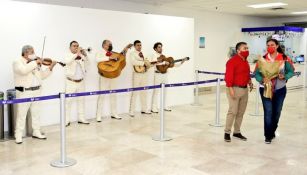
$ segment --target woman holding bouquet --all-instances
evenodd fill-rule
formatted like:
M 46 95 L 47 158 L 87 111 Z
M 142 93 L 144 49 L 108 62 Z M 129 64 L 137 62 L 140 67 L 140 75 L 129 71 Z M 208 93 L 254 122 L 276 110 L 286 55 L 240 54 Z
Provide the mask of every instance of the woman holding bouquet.
M 255 76 L 256 80 L 261 84 L 260 91 L 264 112 L 264 129 L 265 143 L 270 144 L 275 137 L 275 132 L 277 128 L 284 100 L 286 96 L 287 90 L 286 85 L 287 81 L 294 75 L 294 68 L 292 64 L 291 59 L 285 55 L 277 40 L 273 39 L 269 39 L 267 42 L 267 53 L 264 57 L 259 59 L 257 65 L 256 63 Z

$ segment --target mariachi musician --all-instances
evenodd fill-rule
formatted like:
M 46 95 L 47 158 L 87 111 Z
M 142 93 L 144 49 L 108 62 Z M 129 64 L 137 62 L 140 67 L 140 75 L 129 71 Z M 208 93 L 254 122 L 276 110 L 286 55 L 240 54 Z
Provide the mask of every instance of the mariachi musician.
M 162 83 L 166 84 L 168 83 L 167 70 L 166 72 L 162 72 L 157 69 L 157 66 L 160 65 L 167 65 L 172 64 L 166 61 L 161 61 L 160 59 L 161 57 L 159 56 L 163 56 L 162 51 L 162 46 L 163 46 L 161 42 L 158 42 L 154 44 L 153 49 L 156 51 L 152 54 L 150 62 L 158 62 L 155 67 L 154 79 L 154 83 L 155 85 L 159 85 Z M 159 89 L 154 89 L 153 93 L 151 111 L 153 113 L 158 113 L 158 109 L 157 105 L 158 105 L 157 99 L 159 95 Z M 186 59 L 181 59 L 183 60 L 179 63 L 181 64 L 175 64 L 175 67 L 179 67 L 180 66 L 184 63 Z M 171 110 L 167 105 L 166 100 L 165 105 L 166 103 L 164 110 L 167 111 L 171 111 Z M 165 95 L 166 97 L 166 92 Z
M 133 87 L 143 87 L 147 85 L 148 79 L 147 69 L 151 66 L 148 60 L 144 56 L 142 51 L 142 45 L 141 41 L 137 40 L 135 41 L 134 42 L 134 46 L 135 50 L 131 52 L 130 56 L 131 62 L 134 67 L 133 78 Z M 147 92 L 148 91 L 144 90 L 140 92 L 138 91 L 133 91 L 131 95 L 130 106 L 129 115 L 134 118 L 134 113 L 136 100 L 137 96 L 140 96 L 141 102 L 141 114 L 151 114 L 151 113 L 147 108 Z M 139 72 L 135 69 L 136 66 L 140 66 L 144 67 L 143 71 Z
M 85 88 L 85 84 L 84 79 L 85 78 L 86 68 L 89 63 L 89 60 L 87 56 L 86 50 L 81 48 L 78 43 L 77 41 L 73 41 L 71 42 L 70 43 L 70 52 L 66 55 L 65 59 L 66 69 L 66 83 L 65 92 L 68 93 L 73 93 L 84 92 Z M 89 124 L 89 123 L 85 118 L 85 100 L 83 96 L 81 97 L 77 97 L 78 119 L 78 123 L 81 124 Z M 70 123 L 72 100 L 76 98 L 67 98 L 66 103 L 66 126 L 70 126 Z
M 56 62 L 52 61 L 48 68 L 44 69 L 41 67 L 43 60 L 35 55 L 34 48 L 29 45 L 25 45 L 22 49 L 22 57 L 21 57 L 13 62 L 14 80 L 16 92 L 16 98 L 30 98 L 40 96 L 41 92 L 42 80 L 46 78 L 50 75 L 52 70 L 56 63 Z M 15 134 L 15 141 L 18 145 L 22 143 L 23 130 L 24 132 L 26 118 L 28 110 L 30 109 L 32 120 L 32 126 L 33 130 L 32 137 L 38 139 L 46 139 L 45 135 L 41 133 L 40 129 L 40 125 L 39 108 L 40 110 L 39 102 L 20 103 L 17 104 L 17 114 Z
M 113 49 L 112 42 L 109 40 L 104 40 L 102 43 L 102 47 L 101 51 L 96 54 L 96 61 L 98 64 L 98 69 L 100 64 L 108 63 L 112 64 L 117 62 L 119 58 L 118 59 L 118 55 L 120 55 L 124 56 L 130 46 L 125 47 L 121 53 L 116 53 L 112 51 Z M 102 74 L 101 72 L 100 74 L 101 70 L 97 70 L 100 72 L 99 84 L 100 90 L 107 90 L 116 89 L 117 81 L 117 76 L 111 77 L 105 75 L 107 74 Z M 116 98 L 116 94 L 111 94 L 110 96 L 111 114 L 111 118 L 114 119 L 118 119 L 118 120 L 122 119 L 117 113 L 117 105 L 116 107 L 117 102 Z M 103 100 L 105 95 L 100 95 L 98 98 L 97 105 L 96 118 L 97 122 L 101 122 L 102 116 L 102 110 Z M 119 67 L 122 68 L 126 65 L 125 64 L 121 66 Z M 121 71 L 117 71 L 115 72 L 119 72 Z

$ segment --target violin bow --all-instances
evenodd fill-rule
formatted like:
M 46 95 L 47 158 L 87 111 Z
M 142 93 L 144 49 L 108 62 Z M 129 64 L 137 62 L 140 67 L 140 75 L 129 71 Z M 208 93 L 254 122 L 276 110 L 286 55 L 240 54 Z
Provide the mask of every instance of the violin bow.
M 46 36 L 44 36 L 43 45 L 42 50 L 41 59 L 43 59 L 44 52 L 46 39 Z

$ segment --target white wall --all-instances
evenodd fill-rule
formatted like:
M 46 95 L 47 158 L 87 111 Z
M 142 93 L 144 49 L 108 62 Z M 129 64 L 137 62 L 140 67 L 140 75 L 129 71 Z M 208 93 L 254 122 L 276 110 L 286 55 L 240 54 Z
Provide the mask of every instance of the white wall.
M 230 46 L 235 46 L 236 43 L 245 39 L 243 33 L 241 33 L 241 28 L 248 27 L 255 27 L 270 26 L 271 24 L 267 22 L 267 18 L 254 17 L 221 13 L 217 10 L 216 12 L 212 11 L 201 11 L 170 7 L 157 4 L 153 5 L 149 2 L 139 3 L 128 2 L 123 0 L 113 0 L 91 1 L 84 3 L 82 0 L 70 1 L 42 0 L 24 0 L 35 2 L 60 4 L 70 6 L 78 6 L 82 3 L 87 8 L 92 8 L 107 9 L 121 11 L 127 11 L 141 13 L 145 13 L 166 15 L 188 17 L 194 18 L 195 24 L 194 30 L 195 36 L 194 38 L 195 68 L 203 70 L 223 72 L 225 69 L 225 64 L 227 60 L 228 51 Z M 199 36 L 206 36 L 206 48 L 202 49 L 198 48 Z M 214 78 L 214 76 L 208 76 L 205 78 Z M 266 43 L 260 43 L 264 45 Z
M 196 11 L 172 8 L 168 8 L 161 6 L 146 6 L 146 8 L 139 7 L 139 5 L 130 6 L 127 8 L 123 9 L 119 7 L 112 7 L 111 4 L 105 8 L 116 8 L 119 10 L 126 10 L 137 11 L 137 9 L 146 9 L 142 12 L 148 11 L 147 12 L 167 15 L 184 16 L 189 17 L 193 17 L 195 22 L 195 36 L 194 40 L 195 62 L 195 69 L 220 72 L 225 72 L 225 64 L 228 59 L 228 55 L 229 47 L 234 47 L 236 43 L 242 41 L 246 41 L 246 39 L 241 31 L 241 28 L 252 27 L 257 27 L 268 26 L 270 25 L 265 18 L 254 17 L 238 15 L 227 14 L 215 12 L 203 11 Z M 204 35 L 206 39 L 206 48 L 202 49 L 198 47 L 199 37 Z M 200 78 L 203 79 L 207 79 L 216 78 L 216 76 L 205 75 Z M 265 41 L 261 44 L 265 45 Z M 252 42 L 247 44 L 253 44 Z
M 86 47 L 90 46 L 94 49 L 94 53 L 101 48 L 101 43 L 103 39 L 112 39 L 115 51 L 120 51 L 127 44 L 132 42 L 136 39 L 143 41 L 143 51 L 146 56 L 153 53 L 152 47 L 155 42 L 159 41 L 163 42 L 164 46 L 165 54 L 177 58 L 188 56 L 193 59 L 177 69 L 170 70 L 170 74 L 169 78 L 170 82 L 180 82 L 193 81 L 194 76 L 193 72 L 194 66 L 194 20 L 190 18 L 175 17 L 155 15 L 148 15 L 132 13 L 78 8 L 17 2 L 6 1 L 1 3 L 0 8 L 0 17 L 1 25 L 0 32 L 2 55 L 0 89 L 5 90 L 13 87 L 13 77 L 12 64 L 13 60 L 19 58 L 21 53 L 21 47 L 26 44 L 30 44 L 34 46 L 37 54 L 40 55 L 42 49 L 43 37 L 47 37 L 44 56 L 62 60 L 64 55 L 68 52 L 69 42 L 73 40 L 77 40 L 81 46 Z M 65 80 L 63 67 L 58 66 L 54 69 L 53 73 L 44 83 L 43 95 L 54 94 L 64 90 L 64 84 Z M 57 100 L 42 102 L 42 111 L 41 120 L 44 125 L 56 123 L 59 121 L 59 104 Z M 193 99 L 193 90 L 191 86 L 186 88 L 173 88 L 168 95 L 170 105 L 174 105 L 191 103 Z M 97 65 L 94 61 L 94 54 L 90 54 L 91 63 L 89 71 L 86 77 L 86 91 L 98 90 L 98 80 Z M 132 67 L 129 62 L 119 78 L 119 83 L 118 88 L 131 87 L 132 75 Z M 96 96 L 86 97 L 86 114 L 88 118 L 94 118 L 96 109 Z M 118 94 L 118 108 L 120 113 L 128 112 L 129 100 L 130 94 Z M 109 114 L 108 104 L 106 102 L 104 114 Z

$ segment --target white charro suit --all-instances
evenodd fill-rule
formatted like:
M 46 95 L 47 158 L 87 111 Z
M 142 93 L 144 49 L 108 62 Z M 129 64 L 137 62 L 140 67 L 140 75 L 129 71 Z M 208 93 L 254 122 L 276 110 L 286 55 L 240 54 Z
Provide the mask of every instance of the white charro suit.
M 117 87 L 117 78 L 107 78 L 100 75 L 99 78 L 99 84 L 100 90 L 107 90 L 116 89 Z M 97 103 L 97 107 L 96 116 L 97 121 L 101 121 L 102 113 L 103 102 L 105 95 L 99 95 Z M 111 116 L 117 116 L 117 101 L 116 94 L 110 94 L 110 102 L 111 112 Z M 96 61 L 97 63 L 110 60 L 110 57 L 106 55 L 107 51 L 106 52 L 103 48 L 101 51 L 96 54 Z
M 147 112 L 147 91 L 145 90 L 141 91 L 133 91 L 131 95 L 130 105 L 130 109 L 129 113 L 132 115 L 134 114 L 135 106 L 137 97 L 140 96 L 141 102 L 141 111 L 143 112 Z M 148 83 L 148 75 L 147 71 L 143 73 L 138 73 L 134 71 L 133 74 L 133 87 L 143 87 L 147 85 Z M 142 58 L 140 55 L 141 52 L 135 50 L 131 52 L 130 55 L 131 62 L 133 66 L 144 66 L 145 64 L 145 62 L 143 61 L 148 60 L 143 56 Z
M 154 67 L 155 67 L 154 79 L 154 83 L 155 85 L 159 85 L 163 83 L 166 84 L 168 83 L 168 72 L 164 73 L 160 73 L 157 69 L 155 65 Z M 152 101 L 152 105 L 151 107 L 152 111 L 157 112 L 158 110 L 158 97 L 160 93 L 160 89 L 154 89 L 153 94 Z M 163 54 L 157 53 L 159 52 L 154 52 L 150 58 L 150 60 L 151 62 L 158 61 L 158 58 Z M 165 108 L 168 109 L 167 102 L 167 87 L 165 90 Z M 175 64 L 175 67 L 179 67 L 181 64 L 180 62 L 179 64 Z
M 84 80 L 86 71 L 86 68 L 89 63 L 89 61 L 87 57 L 83 56 L 78 60 L 74 60 L 76 59 L 78 55 L 72 53 L 68 53 L 66 56 L 64 62 L 65 60 L 66 68 L 65 66 L 66 72 L 66 83 L 65 92 L 68 93 L 73 93 L 84 92 L 85 90 L 85 84 Z M 85 122 L 85 100 L 83 96 L 81 97 L 77 97 L 77 101 L 78 119 L 81 122 Z M 74 98 L 67 98 L 66 101 L 66 123 L 67 125 L 70 121 L 71 115 L 71 110 L 72 102 Z
M 15 87 L 26 88 L 39 87 L 39 89 L 33 90 L 23 90 L 25 91 L 16 90 L 16 98 L 27 98 L 36 97 L 41 95 L 41 88 L 42 80 L 49 76 L 51 73 L 50 69 L 48 68 L 44 70 L 39 68 L 35 60 L 29 63 L 25 58 L 21 57 L 13 62 L 14 80 Z M 20 137 L 21 139 L 25 126 L 25 121 L 27 114 L 28 110 L 30 109 L 32 120 L 33 135 L 40 135 L 40 118 L 39 113 L 40 111 L 39 102 L 29 102 L 27 103 L 21 103 L 17 104 L 17 115 L 15 133 L 15 137 Z

